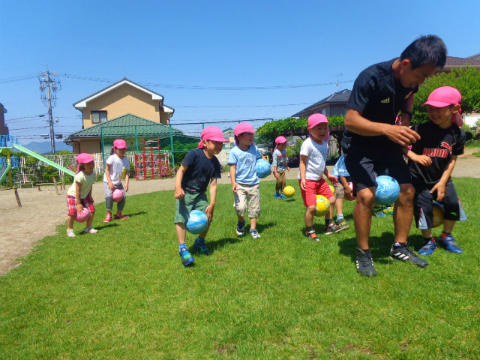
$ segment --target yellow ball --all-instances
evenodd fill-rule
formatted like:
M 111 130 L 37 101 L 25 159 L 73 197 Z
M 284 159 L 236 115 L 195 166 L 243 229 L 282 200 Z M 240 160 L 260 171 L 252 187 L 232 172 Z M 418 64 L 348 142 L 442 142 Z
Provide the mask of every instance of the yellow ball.
M 443 209 L 441 205 L 435 202 L 433 204 L 433 226 L 434 228 L 439 226 L 443 224 L 444 220 L 443 211 Z
M 335 197 L 336 194 L 335 187 L 333 185 L 329 185 L 329 187 Z
M 290 198 L 294 196 L 295 194 L 295 189 L 291 186 L 286 186 L 283 191 L 283 193 L 286 197 Z
M 329 210 L 330 206 L 330 203 L 328 199 L 322 195 L 317 195 L 316 200 L 316 207 L 315 216 L 322 216 L 326 215 Z

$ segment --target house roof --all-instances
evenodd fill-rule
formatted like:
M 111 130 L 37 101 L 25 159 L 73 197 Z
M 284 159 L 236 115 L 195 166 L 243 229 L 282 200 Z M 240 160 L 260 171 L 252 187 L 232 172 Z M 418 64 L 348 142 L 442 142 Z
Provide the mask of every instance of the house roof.
M 309 114 L 313 111 L 319 109 L 325 105 L 330 104 L 347 103 L 351 93 L 351 90 L 346 89 L 336 92 L 321 100 L 291 116 L 294 117 L 301 117 Z
M 70 134 L 68 138 L 64 141 L 67 142 L 76 139 L 99 138 L 103 135 L 105 137 L 112 137 L 127 138 L 137 136 L 145 137 L 152 136 L 162 138 L 170 136 L 170 129 L 168 125 L 158 123 L 130 114 L 126 114 L 111 120 Z M 183 132 L 177 129 L 172 128 L 172 135 L 183 135 Z
M 472 59 L 475 59 L 480 60 L 480 53 L 473 55 L 466 58 Z
M 474 67 L 480 67 L 480 60 L 478 60 L 474 58 L 475 56 L 468 58 L 461 58 L 457 57 L 447 56 L 445 67 L 446 68 L 448 68 L 463 67 L 468 65 Z
M 74 107 L 80 110 L 86 107 L 88 102 L 93 100 L 125 84 L 127 84 L 142 91 L 147 93 L 152 96 L 152 100 L 158 100 L 166 113 L 173 113 L 174 109 L 162 103 L 164 98 L 163 95 L 154 92 L 126 78 L 121 80 L 83 99 L 73 104 Z

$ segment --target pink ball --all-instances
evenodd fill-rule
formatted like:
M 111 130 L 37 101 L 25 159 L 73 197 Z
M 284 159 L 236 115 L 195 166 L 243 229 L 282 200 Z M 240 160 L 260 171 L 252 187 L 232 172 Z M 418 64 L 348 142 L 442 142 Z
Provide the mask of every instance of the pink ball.
M 77 212 L 75 220 L 80 223 L 86 222 L 89 219 L 90 215 L 90 211 L 89 209 L 84 207 L 82 211 L 83 212 Z
M 118 203 L 119 202 L 123 200 L 124 196 L 123 191 L 119 189 L 115 189 L 112 194 L 113 201 Z
M 350 198 L 345 197 L 346 200 L 350 201 L 354 201 L 356 198 L 356 196 L 353 196 L 353 192 L 352 195 L 352 197 Z M 348 185 L 353 191 L 354 187 L 352 182 L 348 182 Z

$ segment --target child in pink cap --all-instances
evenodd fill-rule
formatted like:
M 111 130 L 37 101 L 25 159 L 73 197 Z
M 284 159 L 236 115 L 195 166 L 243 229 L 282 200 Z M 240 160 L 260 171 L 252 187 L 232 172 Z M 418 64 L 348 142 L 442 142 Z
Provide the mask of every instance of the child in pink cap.
M 91 227 L 92 225 L 95 211 L 94 202 L 92 196 L 92 186 L 96 179 L 96 174 L 94 170 L 95 166 L 94 159 L 90 154 L 82 153 L 75 158 L 78 165 L 76 174 L 73 183 L 67 192 L 67 198 L 66 198 L 68 209 L 67 234 L 68 237 L 72 238 L 76 237 L 73 228 L 74 219 L 76 219 L 77 213 L 81 213 L 84 207 L 89 209 L 90 213 L 90 216 L 87 221 L 84 233 L 88 233 L 93 234 L 99 231 Z
M 176 229 L 179 246 L 179 255 L 184 266 L 188 266 L 194 262 L 194 258 L 189 251 L 186 242 L 186 229 L 185 225 L 188 221 L 189 215 L 192 210 L 198 210 L 206 213 L 210 223 L 213 218 L 214 210 L 216 204 L 217 182 L 217 178 L 221 177 L 220 163 L 215 155 L 219 154 L 222 151 L 224 142 L 229 142 L 224 137 L 222 131 L 217 127 L 211 126 L 204 129 L 201 134 L 201 140 L 197 149 L 191 150 L 186 156 L 176 174 L 175 183 L 176 212 L 174 221 Z M 195 241 L 192 249 L 198 253 L 206 255 L 210 254 L 205 242 L 205 238 L 208 232 L 210 225 L 209 223 L 207 230 L 199 235 Z M 205 192 L 210 185 L 210 204 Z
M 415 189 L 414 210 L 416 225 L 421 231 L 424 238 L 424 243 L 418 253 L 422 255 L 431 255 L 438 246 L 454 253 L 463 253 L 452 234 L 456 221 L 467 219 L 457 195 L 451 176 L 458 156 L 463 154 L 467 134 L 459 126 L 464 125 L 460 113 L 461 94 L 456 88 L 445 86 L 433 91 L 424 104 L 428 110 L 429 122 L 412 127 L 422 138 L 413 145 L 410 151 L 406 147 L 404 151 L 409 160 L 409 167 Z M 433 201 L 439 202 L 444 208 L 444 227 L 442 235 L 436 239 L 432 236 L 433 220 Z
M 228 162 L 230 166 L 230 177 L 235 201 L 234 205 L 238 219 L 236 230 L 237 235 L 241 236 L 245 235 L 245 215 L 248 206 L 248 213 L 250 220 L 250 235 L 255 239 L 259 239 L 260 235 L 257 229 L 257 219 L 260 215 L 260 196 L 259 187 L 260 179 L 258 178 L 255 165 L 258 159 L 264 158 L 254 142 L 254 130 L 252 125 L 247 123 L 239 123 L 234 129 L 235 142 L 236 146 L 230 151 Z
M 316 199 L 317 195 L 324 195 L 330 202 L 330 208 L 325 217 L 325 236 L 340 231 L 338 227 L 334 224 L 332 219 L 334 214 L 335 198 L 328 184 L 323 178 L 324 174 L 334 185 L 337 181 L 337 177 L 331 175 L 326 167 L 326 163 L 328 151 L 328 140 L 329 136 L 328 125 L 328 120 L 324 115 L 316 113 L 311 115 L 308 119 L 308 125 L 309 137 L 302 145 L 300 153 L 299 179 L 299 183 L 303 200 L 306 207 L 305 217 L 306 235 L 313 241 L 320 241 L 313 227 L 314 215 L 316 211 Z
M 123 192 L 123 199 L 117 203 L 117 212 L 114 219 L 124 220 L 130 217 L 122 215 L 126 200 L 126 193 L 128 192 L 129 180 L 130 163 L 125 155 L 127 148 L 126 142 L 122 139 L 114 140 L 111 152 L 111 156 L 106 160 L 106 164 L 104 176 L 104 183 L 105 201 L 107 213 L 104 222 L 108 224 L 112 219 L 113 197 L 113 193 L 117 188 Z M 121 179 L 125 172 L 125 188 L 123 185 Z
M 285 175 L 286 171 L 291 171 L 287 164 L 287 151 L 286 153 L 287 139 L 283 136 L 278 136 L 275 140 L 276 146 L 272 155 L 272 166 L 275 178 L 276 178 L 275 197 L 277 199 L 287 199 L 287 197 L 283 194 L 283 190 L 286 186 Z

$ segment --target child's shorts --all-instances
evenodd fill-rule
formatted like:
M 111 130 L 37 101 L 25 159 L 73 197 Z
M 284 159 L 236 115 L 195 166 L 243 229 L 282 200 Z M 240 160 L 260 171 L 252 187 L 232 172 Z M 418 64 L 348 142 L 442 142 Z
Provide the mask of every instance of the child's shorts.
M 328 199 L 334 196 L 328 184 L 324 179 L 321 179 L 317 181 L 311 180 L 307 180 L 305 185 L 306 191 L 302 190 L 300 186 L 303 201 L 305 206 L 307 207 L 316 205 L 316 195 L 323 195 Z M 299 185 L 301 184 L 301 180 L 299 178 Z
M 181 200 L 176 199 L 176 204 L 174 224 L 181 223 L 186 224 L 188 221 L 189 215 L 192 210 L 198 210 L 204 212 L 206 208 L 209 204 L 207 196 L 205 192 L 201 193 L 191 193 L 185 190 L 185 195 Z
M 69 216 L 73 216 L 77 214 L 76 205 L 76 199 L 74 196 L 68 195 L 66 199 L 67 204 L 68 208 L 68 214 Z M 82 206 L 89 209 L 91 213 L 95 212 L 95 208 L 93 204 L 94 203 L 92 198 L 90 197 L 86 197 L 88 198 L 80 199 L 81 201 Z
M 338 199 L 344 199 L 344 189 L 343 185 L 339 182 L 338 182 L 334 185 L 335 191 L 335 198 Z
M 237 184 L 237 191 L 234 195 L 234 206 L 236 210 L 236 214 L 241 217 L 245 216 L 247 208 L 248 206 L 248 214 L 250 219 L 259 217 L 261 212 L 260 203 L 260 197 L 259 184 L 253 185 Z
M 414 202 L 414 214 L 417 228 L 422 230 L 433 229 L 433 202 L 436 198 L 436 193 L 432 194 L 430 192 L 431 188 L 424 185 L 414 184 L 416 191 Z M 466 215 L 460 202 L 457 195 L 453 182 L 450 180 L 446 183 L 445 196 L 443 200 L 439 202 L 444 208 L 444 219 L 454 221 L 463 221 L 467 219 Z

